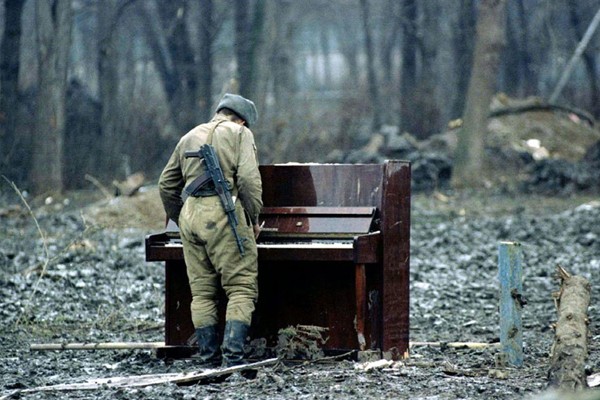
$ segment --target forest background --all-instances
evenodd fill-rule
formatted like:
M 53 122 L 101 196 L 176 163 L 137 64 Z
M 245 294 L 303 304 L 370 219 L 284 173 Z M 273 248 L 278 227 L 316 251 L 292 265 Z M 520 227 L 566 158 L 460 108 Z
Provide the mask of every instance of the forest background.
M 365 145 L 376 131 L 407 132 L 420 140 L 445 131 L 449 122 L 467 115 L 468 101 L 488 109 L 491 94 L 501 92 L 514 99 L 535 96 L 547 101 L 600 5 L 597 0 L 302 0 L 2 0 L 0 10 L 0 173 L 20 187 L 38 194 L 89 187 L 92 180 L 106 184 L 138 171 L 155 180 L 179 138 L 190 128 L 211 118 L 219 98 L 226 92 L 239 93 L 256 101 L 259 112 L 259 124 L 253 125 L 261 163 L 331 161 L 333 152 L 347 152 Z M 600 114 L 598 61 L 600 37 L 595 33 L 555 102 L 587 111 L 597 118 Z M 469 88 L 477 62 L 477 41 L 488 33 L 488 53 L 481 56 L 490 63 L 482 68 L 492 78 L 487 88 Z

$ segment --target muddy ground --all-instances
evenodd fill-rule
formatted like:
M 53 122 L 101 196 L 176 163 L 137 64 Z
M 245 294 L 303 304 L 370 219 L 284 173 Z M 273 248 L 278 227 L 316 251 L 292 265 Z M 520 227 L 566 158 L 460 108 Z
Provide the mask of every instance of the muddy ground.
M 222 382 L 185 386 L 166 384 L 134 389 L 98 389 L 90 391 L 27 392 L 48 385 L 83 382 L 87 379 L 197 370 L 194 360 L 165 362 L 155 358 L 151 350 L 67 351 L 29 351 L 30 343 L 161 341 L 164 305 L 162 264 L 144 262 L 143 236 L 160 228 L 162 217 L 156 218 L 156 193 L 151 189 L 136 198 L 105 200 L 84 207 L 76 201 L 48 200 L 48 204 L 31 204 L 31 214 L 17 197 L 6 197 L 0 209 L 0 354 L 0 397 L 12 394 L 12 398 L 35 399 L 71 398 L 76 399 L 375 399 L 403 398 L 420 399 L 522 399 L 546 392 L 550 349 L 554 336 L 551 325 L 557 318 L 551 294 L 560 284 L 554 277 L 557 264 L 591 281 L 589 374 L 600 372 L 598 305 L 594 302 L 600 264 L 600 204 L 594 197 L 574 196 L 566 198 L 511 194 L 451 193 L 417 194 L 412 199 L 411 266 L 411 340 L 419 342 L 497 342 L 499 334 L 497 260 L 497 243 L 506 239 L 522 243 L 527 304 L 523 311 L 525 355 L 524 367 L 512 368 L 496 364 L 497 350 L 493 347 L 471 350 L 439 346 L 414 346 L 408 360 L 365 371 L 365 365 L 350 360 L 306 363 L 284 363 L 260 370 L 256 378 L 250 380 L 234 375 Z

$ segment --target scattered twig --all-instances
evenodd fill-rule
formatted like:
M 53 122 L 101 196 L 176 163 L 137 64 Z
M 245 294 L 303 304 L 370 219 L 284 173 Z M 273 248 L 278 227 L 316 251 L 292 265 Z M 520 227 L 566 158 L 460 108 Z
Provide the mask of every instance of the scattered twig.
M 31 292 L 26 304 L 18 318 L 16 319 L 15 326 L 18 326 L 21 322 L 23 316 L 28 310 L 31 303 L 32 297 L 36 294 L 39 283 L 44 275 L 46 271 L 48 265 L 50 261 L 48 248 L 47 244 L 47 240 L 44 233 L 41 228 L 38 221 L 33 212 L 30 206 L 16 185 L 5 176 L 3 174 L 3 177 L 9 184 L 15 192 L 19 197 L 24 205 L 27 209 L 34 222 L 39 233 L 41 238 L 44 252 L 44 261 L 42 266 L 42 270 L 38 278 L 34 284 Z
M 309 364 L 324 362 L 328 362 L 329 361 L 342 359 L 351 356 L 357 352 L 357 350 L 351 350 L 351 351 L 344 353 L 341 354 L 324 357 L 317 359 L 313 360 L 309 360 L 308 363 Z
M 564 281 L 565 280 L 569 279 L 571 276 L 571 274 L 567 271 L 560 265 L 557 265 L 557 272 L 558 274 L 560 279 Z
M 501 343 L 494 343 L 472 342 L 410 342 L 409 347 L 421 346 L 444 347 L 462 349 L 460 348 L 475 349 L 481 349 L 493 347 L 499 347 Z

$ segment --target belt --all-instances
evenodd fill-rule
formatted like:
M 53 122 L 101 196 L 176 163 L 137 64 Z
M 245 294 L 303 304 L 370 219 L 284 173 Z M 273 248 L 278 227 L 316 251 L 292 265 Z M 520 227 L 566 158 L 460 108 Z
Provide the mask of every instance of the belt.
M 217 195 L 216 189 L 212 188 L 201 188 L 197 190 L 192 194 L 189 195 L 192 197 L 208 197 Z

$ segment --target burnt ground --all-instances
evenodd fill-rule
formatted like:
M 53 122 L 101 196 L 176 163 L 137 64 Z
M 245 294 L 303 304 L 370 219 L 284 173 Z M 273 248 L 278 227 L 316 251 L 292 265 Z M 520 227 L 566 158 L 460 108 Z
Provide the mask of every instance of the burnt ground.
M 0 397 L 13 393 L 13 398 L 34 399 L 68 398 L 79 399 L 257 399 L 376 399 L 399 398 L 424 399 L 522 399 L 546 392 L 550 349 L 554 336 L 550 325 L 557 320 L 551 293 L 560 287 L 554 275 L 557 264 L 592 281 L 593 299 L 600 265 L 600 203 L 588 196 L 552 197 L 513 194 L 451 193 L 417 194 L 412 199 L 411 265 L 411 340 L 421 342 L 497 342 L 499 333 L 497 262 L 497 243 L 506 239 L 522 243 L 525 282 L 524 291 L 528 302 L 523 311 L 525 362 L 521 369 L 495 365 L 498 351 L 493 347 L 471 350 L 440 346 L 415 346 L 408 360 L 368 370 L 364 364 L 348 360 L 306 363 L 284 363 L 260 370 L 256 378 L 248 380 L 234 374 L 223 382 L 184 386 L 166 384 L 134 389 L 100 389 L 85 391 L 18 393 L 22 390 L 57 384 L 83 382 L 87 379 L 197 370 L 194 360 L 166 362 L 155 358 L 151 350 L 61 351 L 29 351 L 30 343 L 163 341 L 163 264 L 144 262 L 144 234 L 160 230 L 161 218 L 156 218 L 156 193 L 151 191 L 130 199 L 105 200 L 83 208 L 74 202 L 32 206 L 33 218 L 18 199 L 7 199 L 0 209 L 0 335 Z M 600 354 L 597 304 L 593 300 L 589 310 L 590 322 L 588 374 L 600 372 Z

